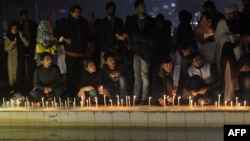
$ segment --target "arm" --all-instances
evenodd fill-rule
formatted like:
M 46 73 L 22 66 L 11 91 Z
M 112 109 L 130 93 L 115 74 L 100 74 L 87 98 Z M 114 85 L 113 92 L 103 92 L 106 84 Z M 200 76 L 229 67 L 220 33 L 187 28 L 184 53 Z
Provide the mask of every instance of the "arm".
M 7 36 L 4 43 L 4 47 L 5 51 L 9 52 L 10 51 L 15 48 L 16 48 L 16 41 L 10 41 L 8 37 Z

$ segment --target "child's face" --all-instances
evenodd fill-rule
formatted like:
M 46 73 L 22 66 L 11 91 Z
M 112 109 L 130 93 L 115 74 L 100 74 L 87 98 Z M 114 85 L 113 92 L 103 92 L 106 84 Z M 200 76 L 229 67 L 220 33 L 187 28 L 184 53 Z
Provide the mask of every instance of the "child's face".
M 171 73 L 172 71 L 173 66 L 172 62 L 168 62 L 170 63 L 165 63 L 161 65 L 162 69 L 167 73 Z
M 112 56 L 113 57 L 108 57 L 106 63 L 109 67 L 111 69 L 115 69 L 116 65 L 116 59 Z
M 92 73 L 96 71 L 96 67 L 94 63 L 95 62 L 92 62 L 88 63 L 87 69 L 86 67 L 85 69 L 90 73 Z
M 45 68 L 49 68 L 52 64 L 52 60 L 51 56 L 45 56 L 43 61 L 42 62 L 42 63 Z

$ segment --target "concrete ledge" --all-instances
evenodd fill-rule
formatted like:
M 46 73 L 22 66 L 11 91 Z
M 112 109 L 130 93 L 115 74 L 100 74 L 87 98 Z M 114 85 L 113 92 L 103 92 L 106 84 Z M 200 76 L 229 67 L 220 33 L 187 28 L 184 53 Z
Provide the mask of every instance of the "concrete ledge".
M 193 107 L 183 106 L 177 107 L 169 106 L 163 107 L 153 106 L 117 107 L 112 107 L 89 107 L 63 108 L 65 107 L 58 108 L 54 108 L 50 107 L 46 108 L 29 107 L 29 108 L 20 107 L 8 108 L 4 108 L 0 109 L 0 126 L 9 126 L 32 127 L 203 127 L 223 127 L 224 124 L 250 124 L 250 107 L 216 107 L 212 106 L 202 107 Z

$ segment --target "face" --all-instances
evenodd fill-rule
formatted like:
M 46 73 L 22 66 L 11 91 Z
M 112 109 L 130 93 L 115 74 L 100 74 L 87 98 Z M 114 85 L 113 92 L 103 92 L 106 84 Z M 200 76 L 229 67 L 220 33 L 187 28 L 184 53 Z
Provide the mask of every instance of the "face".
M 112 16 L 116 15 L 115 14 L 116 9 L 115 8 L 114 6 L 111 6 L 106 9 L 107 15 Z
M 201 56 L 198 56 L 193 59 L 193 63 L 194 67 L 198 68 L 199 69 L 203 67 L 204 65 L 204 61 Z
M 116 59 L 113 57 L 108 57 L 106 63 L 110 68 L 111 69 L 115 69 L 116 65 Z
M 13 34 L 17 34 L 18 32 L 16 25 L 15 27 L 14 25 L 11 29 L 11 33 Z
M 146 8 L 145 4 L 142 3 L 140 4 L 139 5 L 136 9 L 137 13 L 140 15 L 145 15 L 146 13 Z
M 87 68 L 84 68 L 90 73 L 94 73 L 96 71 L 96 67 L 94 63 L 95 62 L 89 62 Z
M 42 63 L 45 68 L 49 68 L 52 64 L 52 60 L 51 56 L 45 56 L 43 61 L 42 62 Z
M 74 9 L 74 11 L 70 12 L 71 16 L 75 19 L 79 19 L 80 15 L 80 10 L 78 9 Z
M 235 13 L 237 12 L 229 12 L 231 13 L 227 13 L 227 16 L 229 20 L 233 20 L 236 19 L 237 14 Z
M 167 73 L 171 73 L 173 68 L 173 63 L 171 62 L 167 63 L 165 63 L 161 65 L 161 68 Z

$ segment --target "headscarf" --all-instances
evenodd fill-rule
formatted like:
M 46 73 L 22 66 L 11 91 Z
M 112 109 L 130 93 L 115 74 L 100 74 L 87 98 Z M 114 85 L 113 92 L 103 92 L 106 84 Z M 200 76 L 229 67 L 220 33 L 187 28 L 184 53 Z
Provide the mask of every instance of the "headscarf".
M 19 35 L 17 31 L 17 34 L 15 34 L 11 33 L 12 26 L 13 28 L 14 26 L 18 27 L 18 23 L 13 21 L 8 25 L 8 28 L 6 34 L 6 38 L 7 36 L 10 41 L 14 41 L 14 40 L 18 39 Z
M 38 26 L 37 37 L 37 43 L 39 43 L 43 45 L 41 46 L 48 47 L 50 44 L 50 40 L 51 42 L 50 38 L 51 32 L 50 34 L 49 28 L 49 24 L 50 26 L 51 22 L 47 20 L 41 20 Z
M 205 16 L 203 16 L 201 20 L 197 29 L 196 28 L 196 33 L 207 34 L 213 34 L 214 32 L 214 30 L 211 26 L 211 24 L 210 26 L 207 20 L 207 17 Z

